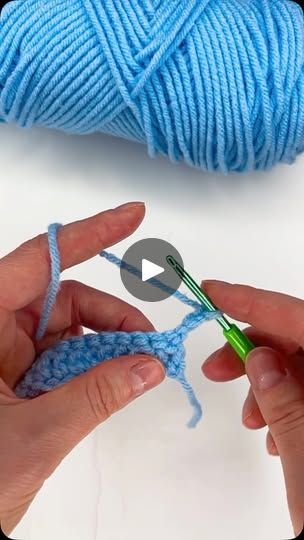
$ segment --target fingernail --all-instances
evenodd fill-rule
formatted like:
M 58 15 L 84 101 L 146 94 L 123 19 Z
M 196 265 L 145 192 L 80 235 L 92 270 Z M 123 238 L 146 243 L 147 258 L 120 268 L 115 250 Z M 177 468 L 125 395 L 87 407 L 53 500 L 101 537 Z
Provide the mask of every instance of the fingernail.
M 259 391 L 267 390 L 274 387 L 282 382 L 286 375 L 286 370 L 282 367 L 280 354 L 273 350 L 267 347 L 259 347 L 250 352 L 247 358 L 246 365 L 246 369 L 249 379 L 254 390 L 261 390 Z
M 229 283 L 225 281 L 214 280 L 210 279 L 211 280 L 207 279 L 201 282 L 201 287 L 203 288 L 211 286 L 218 286 L 225 285 L 229 285 Z
M 144 360 L 133 366 L 130 373 L 131 381 L 135 394 L 138 395 L 142 394 L 148 390 L 149 390 L 161 383 L 164 378 L 164 369 L 160 362 L 156 360 Z
M 220 280 L 212 279 L 206 279 L 201 283 L 206 284 L 228 284 L 228 282 Z
M 119 206 L 114 210 L 118 210 L 121 211 L 132 209 L 137 207 L 141 207 L 145 206 L 145 203 L 140 201 L 135 201 L 127 203 L 126 203 Z

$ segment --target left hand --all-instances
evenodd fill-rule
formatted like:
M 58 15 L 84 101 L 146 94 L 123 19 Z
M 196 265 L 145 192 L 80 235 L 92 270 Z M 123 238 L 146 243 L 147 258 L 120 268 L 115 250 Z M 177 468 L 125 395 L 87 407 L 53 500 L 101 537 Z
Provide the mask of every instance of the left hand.
M 70 450 L 97 425 L 141 394 L 160 383 L 164 377 L 164 369 L 158 360 L 142 355 L 123 357 L 106 362 L 54 390 L 31 400 L 18 399 L 12 389 L 31 365 L 38 354 L 59 340 L 82 333 L 82 325 L 95 331 L 107 330 L 146 331 L 153 330 L 153 326 L 137 309 L 110 295 L 74 281 L 63 281 L 50 319 L 46 335 L 40 342 L 36 342 L 35 337 L 45 294 L 50 277 L 50 266 L 47 237 L 43 234 L 25 243 L 0 261 L 0 487 L 0 520 L 3 530 L 8 534 L 21 518 L 45 480 L 53 471 Z M 131 203 L 87 219 L 64 226 L 58 231 L 58 241 L 62 270 L 82 262 L 96 255 L 105 248 L 116 243 L 129 235 L 138 227 L 144 216 L 145 209 L 142 203 Z

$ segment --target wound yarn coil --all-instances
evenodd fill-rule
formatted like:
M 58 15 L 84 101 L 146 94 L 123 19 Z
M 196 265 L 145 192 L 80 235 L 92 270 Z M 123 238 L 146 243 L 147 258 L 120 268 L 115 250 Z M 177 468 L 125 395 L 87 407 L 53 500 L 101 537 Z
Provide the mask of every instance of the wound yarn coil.
M 14 0 L 3 7 L 0 22 L 0 121 L 26 127 L 41 126 L 78 134 L 102 132 L 147 144 L 149 155 L 168 155 L 172 161 L 183 161 L 207 171 L 235 171 L 266 170 L 279 162 L 292 163 L 304 147 L 304 35 L 303 12 L 300 6 L 289 0 L 128 0 Z
M 191 300 L 177 290 L 173 295 L 185 304 L 190 305 L 193 309 L 176 328 L 163 332 L 102 332 L 76 337 L 61 341 L 45 351 L 38 357 L 15 388 L 16 396 L 23 398 L 32 398 L 69 381 L 74 377 L 103 362 L 123 355 L 146 354 L 158 357 L 162 362 L 168 376 L 178 381 L 184 389 L 193 408 L 193 415 L 188 424 L 189 428 L 195 426 L 202 416 L 202 409 L 185 375 L 185 349 L 183 343 L 189 333 L 205 321 L 212 320 L 219 316 L 219 312 L 208 312 L 198 303 Z M 48 322 L 60 285 L 60 256 L 57 243 L 57 232 L 60 224 L 51 224 L 48 229 L 48 238 L 51 263 L 51 280 L 47 293 L 37 333 L 37 339 L 41 339 L 46 331 Z M 120 267 L 123 262 L 113 254 L 106 252 L 102 252 L 101 256 Z M 167 287 L 154 278 L 154 286 Z M 138 269 L 128 266 L 129 271 L 137 275 Z

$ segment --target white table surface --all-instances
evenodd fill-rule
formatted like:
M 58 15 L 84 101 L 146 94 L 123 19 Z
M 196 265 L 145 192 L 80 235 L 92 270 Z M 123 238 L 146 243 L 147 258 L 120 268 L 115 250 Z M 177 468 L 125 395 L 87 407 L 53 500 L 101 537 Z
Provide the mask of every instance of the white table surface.
M 224 341 L 216 323 L 209 323 L 193 333 L 187 342 L 188 374 L 203 404 L 205 417 L 195 431 L 184 427 L 191 411 L 184 395 L 175 381 L 168 381 L 121 412 L 97 429 L 70 454 L 47 482 L 13 536 L 25 540 L 51 540 L 55 538 L 79 540 L 199 540 L 203 539 L 252 540 L 292 538 L 279 459 L 266 455 L 264 440 L 265 432 L 249 432 L 241 426 L 240 411 L 248 386 L 246 379 L 220 385 L 204 379 L 200 373 L 201 361 Z M 196 278 L 220 278 L 234 282 L 241 282 L 303 296 L 303 232 L 304 162 L 301 158 L 291 167 L 279 167 L 269 173 L 224 177 L 203 174 L 183 166 L 173 165 L 165 159 L 150 160 L 142 146 L 99 135 L 81 137 L 40 130 L 25 131 L 4 125 L 0 129 L 0 197 L 1 255 L 24 240 L 44 230 L 50 222 L 75 220 L 130 200 L 144 200 L 147 204 L 147 218 L 135 236 L 117 246 L 115 252 L 120 256 L 132 242 L 145 237 L 159 237 L 173 243 L 180 251 L 187 266 Z M 114 293 L 140 306 L 159 329 L 173 327 L 188 309 L 173 298 L 159 303 L 143 303 L 131 297 L 124 289 L 117 269 L 97 258 L 65 273 L 65 277 L 72 277 Z

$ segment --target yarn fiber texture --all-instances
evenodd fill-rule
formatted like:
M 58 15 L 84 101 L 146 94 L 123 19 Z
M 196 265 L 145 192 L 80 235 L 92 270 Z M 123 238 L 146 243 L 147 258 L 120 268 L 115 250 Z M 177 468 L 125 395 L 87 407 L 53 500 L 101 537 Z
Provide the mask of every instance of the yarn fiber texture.
M 185 377 L 185 354 L 184 341 L 189 333 L 204 322 L 218 317 L 220 313 L 216 311 L 210 312 L 204 310 L 202 306 L 176 290 L 174 294 L 177 299 L 192 307 L 191 311 L 176 328 L 163 332 L 101 332 L 63 340 L 41 354 L 15 388 L 16 395 L 23 398 L 33 398 L 66 382 L 103 362 L 123 355 L 144 354 L 155 356 L 161 360 L 165 368 L 167 376 L 177 380 L 183 387 L 193 408 L 193 415 L 188 424 L 189 427 L 194 427 L 202 416 L 202 410 L 191 386 Z M 48 234 L 49 250 L 51 262 L 51 280 L 46 296 L 36 338 L 41 339 L 46 331 L 49 319 L 60 285 L 60 256 L 57 243 L 57 232 L 60 224 L 49 225 Z M 119 267 L 123 264 L 121 260 L 111 253 L 102 251 L 101 256 Z M 167 286 L 154 278 L 153 285 L 169 290 Z M 139 270 L 127 264 L 129 271 L 136 275 L 140 274 Z
M 168 155 L 172 161 L 183 161 L 207 171 L 236 171 L 265 170 L 280 162 L 291 163 L 304 148 L 304 45 L 303 12 L 300 6 L 289 0 L 124 0 L 15 0 L 3 7 L 0 23 L 0 120 L 24 127 L 41 126 L 79 134 L 103 132 L 147 144 L 149 155 Z

